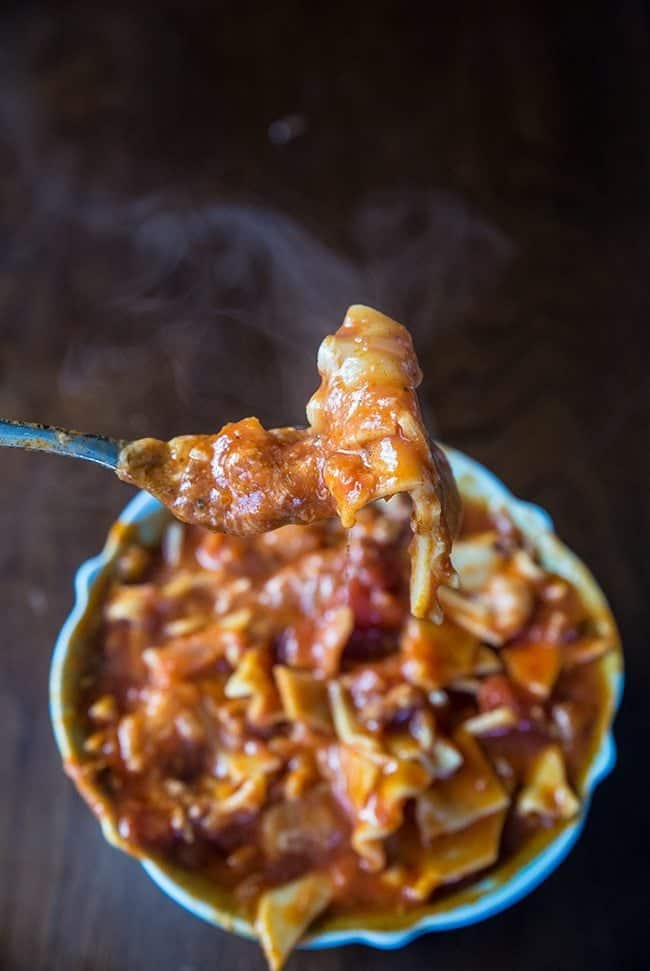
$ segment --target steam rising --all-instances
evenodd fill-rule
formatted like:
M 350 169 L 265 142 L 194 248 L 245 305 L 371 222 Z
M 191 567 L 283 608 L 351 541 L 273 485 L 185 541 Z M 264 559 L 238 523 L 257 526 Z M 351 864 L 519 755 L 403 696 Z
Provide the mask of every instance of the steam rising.
M 337 250 L 322 243 L 317 233 L 287 215 L 262 205 L 226 202 L 188 166 L 184 175 L 164 177 L 146 170 L 155 191 L 145 189 L 137 163 L 125 157 L 119 134 L 133 80 L 124 66 L 109 65 L 124 88 L 103 88 L 103 74 L 90 63 L 72 61 L 74 101 L 62 81 L 66 109 L 57 107 L 55 83 L 34 73 L 30 61 L 45 43 L 18 28 L 2 54 L 6 84 L 0 87 L 0 164 L 3 174 L 5 225 L 14 227 L 3 240 L 0 314 L 7 379 L 0 388 L 0 409 L 12 414 L 12 382 L 21 382 L 21 396 L 34 402 L 31 416 L 126 437 L 212 431 L 225 421 L 256 413 L 265 424 L 303 423 L 305 403 L 317 383 L 314 355 L 323 336 L 337 328 L 349 303 L 372 304 L 410 327 L 424 364 L 435 353 L 436 335 L 456 322 L 500 275 L 511 254 L 510 242 L 457 198 L 445 194 L 419 191 L 372 195 L 340 214 Z M 86 39 L 90 50 L 112 38 L 110 52 L 140 43 L 119 18 L 104 14 L 105 22 Z M 39 361 L 58 361 L 58 386 L 47 389 L 37 383 Z M 95 108 L 106 113 L 115 137 L 104 146 Z M 136 101 L 133 110 L 141 122 L 148 104 Z M 71 104 L 79 114 L 79 129 L 74 128 Z

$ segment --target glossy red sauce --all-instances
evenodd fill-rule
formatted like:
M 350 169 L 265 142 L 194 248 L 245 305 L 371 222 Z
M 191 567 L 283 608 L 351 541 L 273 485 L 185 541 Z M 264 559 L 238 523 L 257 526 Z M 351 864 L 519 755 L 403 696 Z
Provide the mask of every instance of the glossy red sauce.
M 495 848 L 498 863 L 556 820 L 541 814 L 522 817 L 516 802 L 538 754 L 553 744 L 562 752 L 569 785 L 576 786 L 589 751 L 590 735 L 603 707 L 602 682 L 596 662 L 571 665 L 571 651 L 589 635 L 591 620 L 572 586 L 543 571 L 531 586 L 531 610 L 520 630 L 497 650 L 490 649 L 448 617 L 440 628 L 409 614 L 409 505 L 395 501 L 364 508 L 349 533 L 335 520 L 241 538 L 172 523 L 161 547 L 150 550 L 132 544 L 117 562 L 114 579 L 102 605 L 102 621 L 90 653 L 79 711 L 87 751 L 67 768 L 97 811 L 96 792 L 125 844 L 137 853 L 156 853 L 233 891 L 239 904 L 253 914 L 261 892 L 314 869 L 329 873 L 334 890 L 330 913 L 373 909 L 399 911 L 424 902 L 414 898 L 415 872 L 424 853 L 444 855 L 448 843 L 476 847 L 475 875 L 483 871 L 490 836 L 482 822 L 427 841 L 419 823 L 422 793 L 442 791 L 461 769 L 444 770 L 433 742 L 442 740 L 458 754 L 457 732 L 479 714 L 508 709 L 514 724 L 476 738 L 486 768 L 473 770 L 453 798 L 474 800 L 486 783 L 504 794 Z M 515 670 L 528 677 L 536 662 L 532 648 L 550 640 L 560 663 L 547 697 L 536 696 L 511 676 L 503 659 L 514 646 L 531 662 Z M 523 542 L 508 518 L 471 505 L 464 512 L 462 540 L 494 531 L 494 544 L 516 552 Z M 341 687 L 361 733 L 360 750 L 342 740 L 327 691 L 332 681 Z M 297 677 L 306 712 L 296 715 L 281 690 L 285 680 Z M 373 775 L 366 746 L 370 745 L 382 773 L 362 792 L 362 772 Z M 371 816 L 384 835 L 369 843 L 361 830 Z M 446 877 L 422 899 L 446 893 Z M 397 779 L 405 796 L 387 795 Z M 362 758 L 346 776 L 346 760 Z M 471 879 L 471 873 L 452 876 L 451 883 Z

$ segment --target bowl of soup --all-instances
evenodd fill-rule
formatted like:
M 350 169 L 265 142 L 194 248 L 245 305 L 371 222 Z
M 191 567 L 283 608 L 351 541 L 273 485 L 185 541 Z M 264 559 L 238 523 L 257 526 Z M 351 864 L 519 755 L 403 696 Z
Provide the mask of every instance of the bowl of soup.
M 446 450 L 463 502 L 463 524 L 452 553 L 460 585 L 441 589 L 442 624 L 409 614 L 409 504 L 399 497 L 364 508 L 348 531 L 336 520 L 278 529 L 255 537 L 231 537 L 178 523 L 147 493 L 137 494 L 110 532 L 104 551 L 77 571 L 75 605 L 58 638 L 51 668 L 50 697 L 53 726 L 64 765 L 110 842 L 139 859 L 149 876 L 188 912 L 228 930 L 259 938 L 272 968 L 279 968 L 294 946 L 325 947 L 357 942 L 384 948 L 399 947 L 420 934 L 473 924 L 517 902 L 557 867 L 580 835 L 593 792 L 616 762 L 611 727 L 622 689 L 622 654 L 616 627 L 605 598 L 585 565 L 559 540 L 545 511 L 516 498 L 488 470 L 453 448 Z

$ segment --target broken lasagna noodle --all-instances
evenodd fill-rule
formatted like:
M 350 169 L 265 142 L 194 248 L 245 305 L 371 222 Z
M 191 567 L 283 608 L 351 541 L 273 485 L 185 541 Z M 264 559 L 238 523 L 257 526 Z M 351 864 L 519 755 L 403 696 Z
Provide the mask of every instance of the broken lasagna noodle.
M 128 444 L 121 453 L 117 475 L 146 489 L 166 504 L 179 519 L 225 533 L 243 536 L 266 532 L 287 524 L 307 524 L 338 515 L 344 527 L 351 527 L 360 509 L 375 500 L 406 492 L 412 499 L 411 610 L 415 617 L 441 619 L 436 597 L 438 586 L 456 582 L 449 554 L 459 519 L 459 497 L 444 453 L 428 439 L 422 423 L 416 392 L 422 378 L 408 330 L 369 307 L 351 306 L 339 331 L 322 342 L 317 359 L 322 383 L 307 405 L 308 429 L 285 428 L 266 431 L 255 417 L 228 424 L 216 435 L 182 436 L 167 442 L 147 438 Z
M 542 830 L 561 824 L 578 813 L 581 774 L 590 757 L 590 739 L 605 704 L 599 659 L 614 645 L 590 616 L 574 586 L 545 569 L 507 515 L 469 506 L 454 554 L 461 586 L 440 591 L 446 617 L 440 626 L 409 612 L 409 502 L 398 498 L 355 509 L 355 522 L 347 531 L 337 518 L 245 537 L 228 536 L 170 520 L 158 549 L 131 543 L 117 561 L 78 702 L 83 721 L 84 753 L 66 767 L 84 794 L 130 852 L 161 858 L 200 876 L 230 896 L 233 910 L 254 924 L 272 969 L 280 968 L 292 948 L 318 917 L 401 913 L 427 904 L 522 850 Z

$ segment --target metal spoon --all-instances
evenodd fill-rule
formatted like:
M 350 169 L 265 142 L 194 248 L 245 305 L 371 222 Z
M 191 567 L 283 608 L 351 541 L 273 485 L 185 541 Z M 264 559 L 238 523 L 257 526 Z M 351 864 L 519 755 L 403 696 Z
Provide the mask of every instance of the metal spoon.
M 97 463 L 116 471 L 120 452 L 127 442 L 98 435 L 91 435 L 47 425 L 0 419 L 0 446 L 16 447 L 31 450 L 39 450 L 82 459 Z

